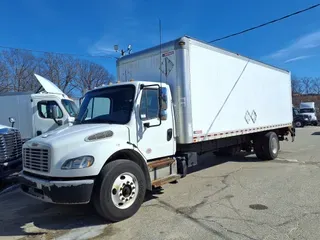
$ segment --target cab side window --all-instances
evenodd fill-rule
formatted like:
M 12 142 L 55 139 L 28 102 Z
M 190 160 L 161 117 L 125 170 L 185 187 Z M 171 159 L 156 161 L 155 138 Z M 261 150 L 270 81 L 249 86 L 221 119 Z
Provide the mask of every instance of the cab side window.
M 142 93 L 142 95 L 140 105 L 140 118 L 143 120 L 148 120 L 156 118 L 158 118 L 159 108 L 159 91 L 156 89 L 144 89 Z
M 42 102 L 38 102 L 37 107 L 39 116 L 42 118 L 48 119 L 52 119 L 53 117 L 53 106 L 57 106 L 57 116 L 58 118 L 62 118 L 63 117 L 63 113 L 61 109 L 58 104 L 54 101 L 40 101 Z

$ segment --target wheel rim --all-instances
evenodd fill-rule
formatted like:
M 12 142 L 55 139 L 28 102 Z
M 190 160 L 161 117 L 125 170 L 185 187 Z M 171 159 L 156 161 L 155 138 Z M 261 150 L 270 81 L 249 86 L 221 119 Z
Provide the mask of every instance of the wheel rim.
M 135 201 L 137 197 L 139 189 L 139 185 L 137 179 L 133 174 L 129 173 L 123 173 L 116 178 L 112 186 L 111 192 L 111 196 L 113 203 L 117 208 L 121 209 L 125 209 L 130 207 Z
M 301 123 L 300 122 L 296 122 L 296 126 L 299 127 L 301 126 Z
M 273 154 L 277 154 L 278 150 L 278 142 L 276 138 L 274 136 L 271 140 L 271 149 L 273 153 Z

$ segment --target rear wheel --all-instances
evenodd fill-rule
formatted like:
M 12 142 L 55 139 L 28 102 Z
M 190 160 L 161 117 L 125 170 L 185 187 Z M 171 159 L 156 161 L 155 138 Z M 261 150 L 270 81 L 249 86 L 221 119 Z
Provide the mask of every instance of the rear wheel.
M 262 160 L 272 160 L 276 158 L 277 158 L 279 152 L 280 146 L 278 137 L 276 133 L 274 132 L 268 132 L 268 133 L 261 135 L 257 136 L 255 140 L 254 141 L 254 150 L 256 154 L 257 157 Z
M 142 203 L 143 203 L 146 191 L 146 182 L 144 174 L 138 164 L 129 160 L 117 160 L 112 162 L 111 162 L 104 166 L 100 174 L 93 196 L 93 203 L 98 214 L 108 221 L 115 222 L 123 220 L 132 216 L 138 211 Z

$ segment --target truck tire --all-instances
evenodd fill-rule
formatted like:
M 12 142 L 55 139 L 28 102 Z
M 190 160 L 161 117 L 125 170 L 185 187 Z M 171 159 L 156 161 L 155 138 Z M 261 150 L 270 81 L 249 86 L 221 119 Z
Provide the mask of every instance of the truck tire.
M 112 222 L 117 222 L 128 218 L 134 215 L 138 211 L 144 200 L 146 191 L 146 180 L 143 172 L 139 165 L 132 161 L 128 160 L 124 160 L 116 160 L 106 164 L 103 168 L 97 180 L 97 184 L 94 189 L 92 202 L 98 214 L 106 220 Z
M 295 122 L 295 126 L 299 128 L 302 127 L 304 127 L 304 124 L 300 121 L 299 120 Z
M 257 157 L 262 160 L 274 160 L 278 155 L 280 148 L 279 140 L 277 134 L 274 132 L 267 132 L 266 134 L 257 136 L 255 140 L 254 141 L 254 150 Z

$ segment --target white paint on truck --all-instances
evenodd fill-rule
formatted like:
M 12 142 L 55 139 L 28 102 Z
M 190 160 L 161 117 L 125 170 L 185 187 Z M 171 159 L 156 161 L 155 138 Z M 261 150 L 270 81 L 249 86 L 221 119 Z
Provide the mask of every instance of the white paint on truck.
M 13 92 L 0 94 L 0 123 L 4 124 L 8 122 L 8 117 L 13 117 L 15 120 L 15 126 L 21 133 L 23 141 L 44 133 L 59 127 L 59 124 L 67 124 L 73 122 L 77 113 L 78 109 L 73 100 L 71 99 L 65 94 L 54 84 L 49 80 L 36 74 L 34 75 L 45 91 L 37 92 Z M 53 107 L 57 106 L 57 122 L 53 120 Z
M 280 146 L 278 141 L 283 141 L 288 135 L 294 136 L 290 77 L 290 73 L 214 47 L 188 37 L 184 37 L 161 45 L 162 53 L 159 46 L 126 56 L 117 61 L 119 83 L 102 87 L 86 92 L 74 125 L 61 127 L 32 139 L 24 144 L 23 151 L 24 170 L 22 174 L 21 188 L 23 192 L 38 199 L 58 204 L 84 204 L 92 201 L 98 213 L 107 220 L 119 221 L 134 215 L 140 207 L 144 199 L 146 191 L 186 176 L 189 167 L 196 165 L 198 155 L 207 152 L 223 155 L 231 155 L 239 151 L 254 152 L 260 160 L 271 160 L 277 158 Z
M 167 77 L 162 74 L 162 82 L 169 84 L 174 98 L 175 114 L 177 125 L 177 143 L 192 143 L 194 137 L 212 134 L 239 131 L 252 128 L 267 127 L 275 125 L 290 125 L 293 120 L 291 107 L 292 103 L 291 92 L 291 77 L 289 72 L 249 59 L 186 37 L 184 48 L 175 50 L 175 41 L 164 45 L 161 60 L 162 65 L 167 64 Z M 128 81 L 132 79 L 141 81 L 145 80 L 159 82 L 159 70 L 160 62 L 159 49 L 155 48 L 151 50 L 123 58 L 118 61 L 118 73 L 120 81 Z M 244 120 L 249 116 L 249 121 Z
M 305 115 L 309 116 L 310 120 L 311 120 L 311 124 L 316 125 L 318 124 L 317 115 L 317 109 L 315 105 L 315 102 L 301 102 L 300 105 L 300 113 Z

